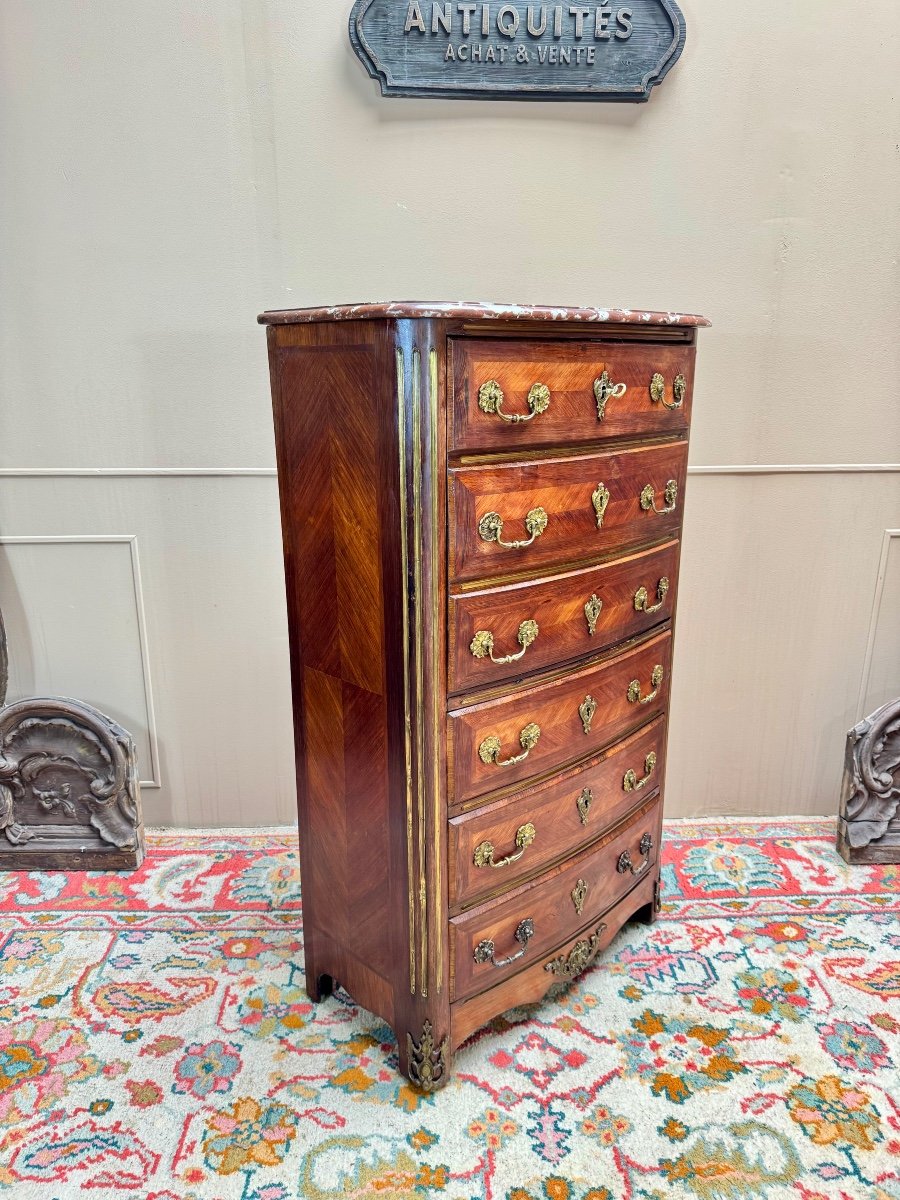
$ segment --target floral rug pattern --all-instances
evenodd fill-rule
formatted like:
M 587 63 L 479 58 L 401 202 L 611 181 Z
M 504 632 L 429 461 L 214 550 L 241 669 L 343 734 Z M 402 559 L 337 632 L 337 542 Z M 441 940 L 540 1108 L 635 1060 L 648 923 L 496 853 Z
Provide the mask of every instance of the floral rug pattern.
M 134 875 L 0 873 L 0 1192 L 18 1200 L 120 1200 L 123 1192 L 147 1200 L 268 1200 L 429 1197 L 455 1200 L 900 1200 L 900 867 L 847 867 L 835 853 L 832 820 L 668 822 L 664 855 L 664 908 L 656 926 L 627 925 L 595 967 L 546 1002 L 504 1015 L 457 1052 L 453 1080 L 442 1092 L 423 1098 L 396 1075 L 392 1033 L 342 992 L 313 1007 L 303 989 L 301 911 L 293 830 L 152 834 L 147 861 Z

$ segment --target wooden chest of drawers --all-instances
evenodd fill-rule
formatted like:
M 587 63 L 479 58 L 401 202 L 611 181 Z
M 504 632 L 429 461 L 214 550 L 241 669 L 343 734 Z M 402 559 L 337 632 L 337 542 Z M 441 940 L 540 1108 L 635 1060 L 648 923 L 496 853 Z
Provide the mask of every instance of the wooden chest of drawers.
M 293 683 L 307 992 L 316 1000 L 337 982 L 395 1029 L 401 1071 L 426 1091 L 447 1081 L 453 1050 L 490 1018 L 580 973 L 634 914 L 652 921 L 659 903 L 658 862 L 672 642 L 696 335 L 703 318 L 638 312 L 397 303 L 266 313 L 278 460 Z

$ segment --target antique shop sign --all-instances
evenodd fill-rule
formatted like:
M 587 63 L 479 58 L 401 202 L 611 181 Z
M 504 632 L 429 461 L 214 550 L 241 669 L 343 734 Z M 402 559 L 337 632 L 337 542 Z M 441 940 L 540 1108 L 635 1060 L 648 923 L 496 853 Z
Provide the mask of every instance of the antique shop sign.
M 355 0 L 350 19 L 350 38 L 356 52 L 385 95 L 490 98 L 577 99 L 644 101 L 680 56 L 685 42 L 685 19 L 673 0 L 614 0 L 609 4 L 498 3 L 466 0 Z

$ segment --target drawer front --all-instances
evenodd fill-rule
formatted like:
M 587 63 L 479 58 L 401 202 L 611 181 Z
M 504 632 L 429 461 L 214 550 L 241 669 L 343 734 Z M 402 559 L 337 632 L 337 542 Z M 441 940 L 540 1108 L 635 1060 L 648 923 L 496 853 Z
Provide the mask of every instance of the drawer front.
M 684 441 L 597 454 L 453 469 L 449 473 L 450 519 L 450 575 L 457 580 L 484 579 L 569 563 L 576 564 L 626 547 L 673 537 L 680 528 L 688 449 Z
M 461 803 L 594 754 L 663 711 L 668 698 L 672 637 L 668 630 L 647 642 L 593 667 L 570 672 L 554 681 L 495 700 L 451 712 L 448 717 L 449 804 Z
M 471 903 L 477 898 L 518 884 L 522 879 L 581 849 L 605 829 L 618 823 L 645 796 L 657 789 L 663 780 L 666 733 L 665 718 L 661 716 L 584 768 L 566 773 L 543 784 L 449 820 L 449 883 L 451 908 Z
M 553 950 L 582 929 L 597 925 L 603 913 L 625 895 L 643 876 L 652 873 L 658 852 L 661 805 L 658 795 L 596 847 L 518 890 L 451 920 L 452 998 L 459 999 L 480 992 Z
M 679 562 L 679 543 L 672 543 L 581 571 L 495 589 L 451 595 L 449 602 L 449 646 L 448 690 L 452 693 L 514 679 L 589 653 L 594 654 L 645 631 L 673 617 Z
M 451 450 L 466 451 L 485 450 L 508 451 L 625 436 L 674 433 L 685 430 L 689 423 L 695 349 L 685 345 L 459 339 L 452 342 L 452 385 Z
M 553 985 L 579 977 L 610 944 L 622 926 L 642 907 L 653 903 L 655 871 L 638 881 L 632 891 L 603 915 L 601 921 L 558 946 L 542 958 L 533 959 L 517 973 L 508 974 L 490 989 L 465 1000 L 453 1004 L 451 1008 L 451 1042 L 455 1049 L 492 1018 L 514 1007 L 539 1001 Z

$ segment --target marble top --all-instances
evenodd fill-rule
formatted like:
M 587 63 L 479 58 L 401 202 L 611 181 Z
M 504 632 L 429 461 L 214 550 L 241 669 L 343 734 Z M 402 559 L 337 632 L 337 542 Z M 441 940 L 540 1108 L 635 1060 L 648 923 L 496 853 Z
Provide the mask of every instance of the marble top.
M 432 302 L 392 301 L 268 311 L 258 317 L 261 324 L 286 324 L 390 318 L 427 319 L 431 318 L 512 321 L 518 320 L 560 322 L 572 322 L 706 327 L 711 324 L 704 316 L 671 312 L 616 308 L 587 308 L 472 302 Z

